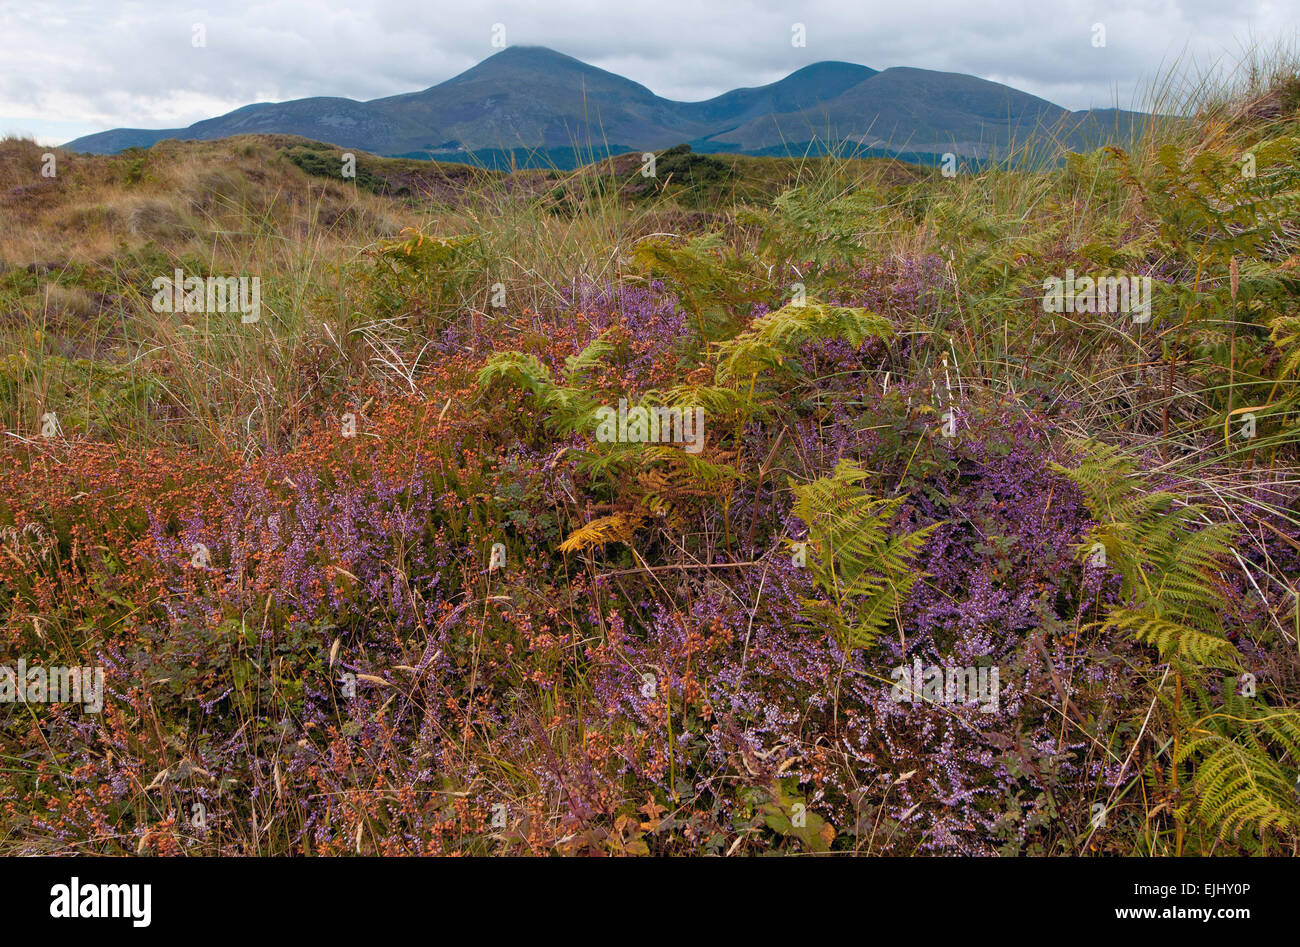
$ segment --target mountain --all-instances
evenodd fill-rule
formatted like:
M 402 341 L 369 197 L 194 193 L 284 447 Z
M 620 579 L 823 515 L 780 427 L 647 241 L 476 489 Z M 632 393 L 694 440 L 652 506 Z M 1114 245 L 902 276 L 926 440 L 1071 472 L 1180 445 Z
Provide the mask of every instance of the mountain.
M 761 115 L 733 129 L 710 136 L 708 142 L 750 151 L 767 148 L 776 136 L 801 142 L 816 138 L 833 141 L 850 140 L 881 147 L 985 157 L 1010 142 L 1072 122 L 1070 112 L 1047 101 L 1003 85 L 966 75 L 900 67 L 879 72 L 820 105 L 782 113 Z
M 846 62 L 818 62 L 765 86 L 733 90 L 699 103 L 665 99 L 636 82 L 544 47 L 509 47 L 457 76 L 422 91 L 361 102 L 345 98 L 321 97 L 250 105 L 178 130 L 115 129 L 75 139 L 64 147 L 78 152 L 113 153 L 132 147 L 148 147 L 166 138 L 213 139 L 248 133 L 285 133 L 387 156 L 410 156 L 478 162 L 488 155 L 530 158 L 532 151 L 543 165 L 562 154 L 566 164 L 588 154 L 655 149 L 689 141 L 696 150 L 770 154 L 853 144 L 881 151 L 994 157 L 1029 137 L 1051 131 L 1071 142 L 1126 127 L 1141 116 L 1111 109 L 1073 112 L 1007 86 L 966 75 L 900 67 L 880 71 Z
M 736 89 L 704 102 L 676 104 L 685 116 L 706 123 L 740 123 L 765 115 L 798 111 L 803 108 L 830 100 L 876 74 L 876 70 L 855 64 L 828 61 L 813 64 L 796 71 L 778 82 L 761 87 Z
M 548 49 L 537 47 L 510 47 L 448 81 L 421 92 L 376 100 L 366 105 L 391 120 L 394 131 L 379 153 L 392 154 L 425 150 L 542 148 L 609 143 L 654 147 L 681 142 L 684 128 L 679 104 L 659 97 L 642 85 Z M 709 127 L 706 123 L 686 121 L 691 137 Z

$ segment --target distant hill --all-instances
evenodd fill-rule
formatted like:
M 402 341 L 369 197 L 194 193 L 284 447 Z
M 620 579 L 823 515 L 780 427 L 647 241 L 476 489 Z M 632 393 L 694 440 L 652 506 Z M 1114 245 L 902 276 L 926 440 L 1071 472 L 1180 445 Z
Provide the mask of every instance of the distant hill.
M 573 166 L 604 155 L 690 142 L 696 150 L 770 155 L 858 146 L 874 153 L 943 154 L 982 158 L 999 156 L 1011 145 L 1046 132 L 1077 145 L 1088 139 L 1124 133 L 1139 114 L 1114 110 L 1072 112 L 1011 87 L 966 75 L 900 67 L 881 71 L 845 62 L 817 62 L 764 87 L 735 89 L 703 102 L 679 102 L 659 97 L 643 85 L 544 47 L 509 47 L 447 81 L 425 90 L 363 102 L 329 96 L 256 104 L 178 130 L 115 129 L 79 138 L 64 146 L 76 152 L 114 153 L 171 138 L 208 140 L 243 134 L 289 134 L 387 156 L 426 157 L 470 163 Z

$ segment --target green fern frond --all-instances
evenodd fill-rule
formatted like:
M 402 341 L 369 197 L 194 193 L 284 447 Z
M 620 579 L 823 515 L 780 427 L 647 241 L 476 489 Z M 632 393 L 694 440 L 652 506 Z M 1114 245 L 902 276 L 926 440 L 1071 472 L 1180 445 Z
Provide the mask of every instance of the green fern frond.
M 1176 809 L 1177 819 L 1192 817 L 1222 837 L 1251 829 L 1262 839 L 1270 832 L 1294 833 L 1300 829 L 1296 776 L 1300 755 L 1300 712 L 1269 707 L 1263 699 L 1237 696 L 1234 678 L 1225 679 L 1221 697 L 1213 699 L 1201 684 L 1205 668 L 1241 669 L 1245 662 L 1226 634 L 1222 618 L 1234 531 L 1228 524 L 1206 524 L 1204 511 L 1194 505 L 1175 505 L 1168 491 L 1144 491 L 1134 463 L 1110 447 L 1080 443 L 1080 463 L 1074 470 L 1055 466 L 1079 486 L 1097 524 L 1080 545 L 1081 554 L 1100 544 L 1123 580 L 1120 598 L 1128 604 L 1110 606 L 1102 625 L 1132 634 L 1136 640 L 1156 647 L 1161 658 L 1170 662 L 1186 682 L 1200 719 L 1192 722 L 1188 708 L 1173 700 L 1173 721 L 1176 731 L 1174 764 L 1191 766 L 1191 799 Z
M 1193 799 L 1183 808 L 1222 836 L 1237 837 L 1248 828 L 1263 837 L 1269 830 L 1287 833 L 1300 831 L 1300 799 L 1297 795 L 1297 772 L 1300 767 L 1300 711 L 1271 707 L 1260 698 L 1244 698 L 1235 692 L 1236 679 L 1224 679 L 1220 708 L 1214 708 L 1211 700 L 1203 696 L 1196 704 L 1204 712 L 1179 750 L 1175 763 L 1194 763 Z
M 857 346 L 870 339 L 883 339 L 893 336 L 893 328 L 884 317 L 860 308 L 830 307 L 809 300 L 803 306 L 791 304 L 757 319 L 744 331 L 718 346 L 719 361 L 715 377 L 719 384 L 735 386 L 746 382 L 754 375 L 782 365 L 785 359 L 795 355 L 803 344 L 811 340 L 839 337 Z
M 516 387 L 523 388 L 539 396 L 543 396 L 555 387 L 549 371 L 536 356 L 512 351 L 494 353 L 479 371 L 476 384 L 482 393 L 495 381 L 500 380 Z
M 582 388 L 556 385 L 545 365 L 534 355 L 511 351 L 496 353 L 489 358 L 477 376 L 477 386 L 482 397 L 494 383 L 499 382 L 530 392 L 536 399 L 545 413 L 547 422 L 553 429 L 566 433 L 586 428 L 591 425 L 597 406 L 593 395 Z
M 693 317 L 701 340 L 707 341 L 725 335 L 760 297 L 750 286 L 755 280 L 747 261 L 733 253 L 727 253 L 718 234 L 710 233 L 684 241 L 662 236 L 649 237 L 638 242 L 632 252 L 633 261 L 642 268 L 664 279 Z
M 614 353 L 615 347 L 610 338 L 614 331 L 610 328 L 588 344 L 580 354 L 565 358 L 565 380 L 567 385 L 572 386 L 577 385 L 587 373 L 602 366 L 603 362 Z
M 1081 443 L 1079 465 L 1073 469 L 1052 465 L 1079 486 L 1096 524 L 1078 548 L 1085 553 L 1099 545 L 1105 549 L 1107 564 L 1122 576 L 1121 598 L 1136 605 L 1111 607 L 1106 625 L 1134 634 L 1138 640 L 1157 646 L 1162 658 L 1181 658 L 1201 666 L 1237 667 L 1240 657 L 1224 634 L 1221 619 L 1223 579 L 1232 550 L 1233 528 L 1226 524 L 1204 524 L 1201 510 L 1193 505 L 1175 506 L 1170 492 L 1144 490 L 1134 462 L 1105 444 Z
M 1105 626 L 1128 632 L 1141 642 L 1156 646 L 1163 660 L 1177 657 L 1205 666 L 1235 668 L 1240 666 L 1239 656 L 1234 646 L 1226 639 L 1217 635 L 1199 630 L 1192 625 L 1162 618 L 1149 609 L 1137 609 L 1117 607 L 1109 611 Z
M 900 604 L 922 574 L 913 567 L 913 560 L 938 524 L 932 524 L 914 532 L 890 535 L 889 529 L 904 498 L 878 499 L 856 487 L 869 474 L 850 461 L 841 461 L 832 475 L 801 485 L 791 484 L 797 500 L 792 511 L 808 526 L 809 570 L 826 598 L 803 600 L 803 617 L 808 626 L 830 632 L 844 647 L 867 648 L 896 614 Z

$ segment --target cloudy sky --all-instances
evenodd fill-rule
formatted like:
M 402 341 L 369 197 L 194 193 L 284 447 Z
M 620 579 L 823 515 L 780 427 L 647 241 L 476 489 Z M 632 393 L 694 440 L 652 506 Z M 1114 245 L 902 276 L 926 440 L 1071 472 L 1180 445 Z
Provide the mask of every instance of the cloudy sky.
M 661 95 L 682 100 L 704 99 L 734 87 L 762 85 L 816 60 L 844 60 L 879 68 L 901 65 L 968 73 L 1021 88 L 1067 107 L 1138 106 L 1149 82 L 1172 67 L 1197 72 L 1238 60 L 1247 48 L 1293 42 L 1300 17 L 1300 0 L 758 0 L 743 4 L 719 0 L 520 0 L 422 0 L 260 0 L 198 6 L 166 0 L 0 0 L 0 133 L 26 133 L 49 145 L 111 127 L 178 128 L 250 103 L 322 95 L 367 99 L 426 88 L 453 76 L 491 54 L 494 25 L 502 24 L 509 45 L 544 45 L 634 79 Z M 793 24 L 804 24 L 806 46 L 792 45 Z M 1105 47 L 1093 46 L 1095 23 L 1105 27 Z M 194 44 L 199 23 L 207 45 Z

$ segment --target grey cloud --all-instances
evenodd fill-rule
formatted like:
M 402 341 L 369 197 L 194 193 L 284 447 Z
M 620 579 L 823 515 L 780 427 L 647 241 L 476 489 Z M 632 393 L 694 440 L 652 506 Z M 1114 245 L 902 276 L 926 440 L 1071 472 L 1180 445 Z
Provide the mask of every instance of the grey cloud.
M 840 59 L 880 68 L 903 65 L 975 74 L 1010 84 L 1071 108 L 1134 103 L 1145 84 L 1176 59 L 1203 65 L 1237 52 L 1248 43 L 1294 32 L 1298 0 L 1223 3 L 1219 0 L 985 0 L 915 0 L 903 3 L 757 0 L 749 4 L 659 0 L 654 5 L 580 1 L 537 4 L 531 0 L 360 3 L 355 0 L 239 0 L 202 10 L 173 0 L 9 4 L 0 19 L 0 115 L 32 115 L 51 121 L 84 121 L 90 130 L 121 125 L 156 127 L 184 125 L 248 103 L 320 95 L 366 99 L 424 88 L 445 80 L 489 55 L 492 24 L 504 23 L 508 43 L 544 45 L 627 76 L 670 98 L 701 99 L 738 86 L 764 84 L 816 60 Z M 191 26 L 199 21 L 207 28 L 207 48 L 191 46 Z M 807 27 L 807 48 L 790 45 L 792 23 Z M 1106 26 L 1106 48 L 1091 46 L 1092 24 Z

